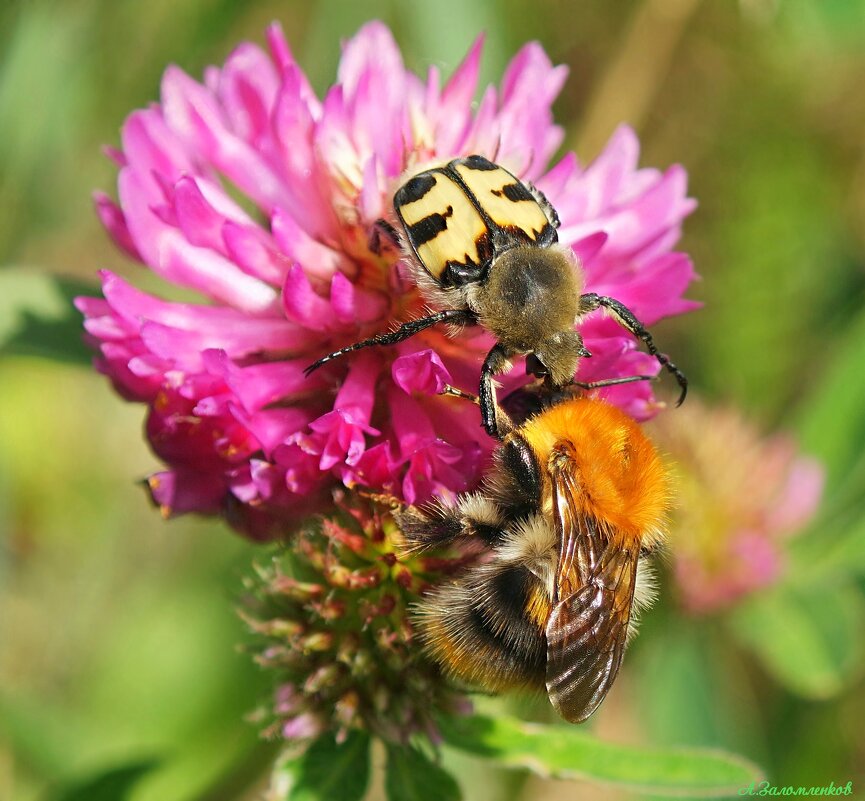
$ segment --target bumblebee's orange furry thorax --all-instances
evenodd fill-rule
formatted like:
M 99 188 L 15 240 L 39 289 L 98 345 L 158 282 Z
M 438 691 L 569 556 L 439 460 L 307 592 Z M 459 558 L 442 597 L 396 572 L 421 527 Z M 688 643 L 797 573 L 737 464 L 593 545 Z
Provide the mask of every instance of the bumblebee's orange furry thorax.
M 569 468 L 578 477 L 580 493 L 579 501 L 586 513 L 626 536 L 639 536 L 649 545 L 655 544 L 659 538 L 670 494 L 667 472 L 654 446 L 635 421 L 617 408 L 602 402 L 576 399 L 555 406 L 525 423 L 521 432 L 541 464 L 549 467 L 552 472 L 558 459 L 571 461 Z

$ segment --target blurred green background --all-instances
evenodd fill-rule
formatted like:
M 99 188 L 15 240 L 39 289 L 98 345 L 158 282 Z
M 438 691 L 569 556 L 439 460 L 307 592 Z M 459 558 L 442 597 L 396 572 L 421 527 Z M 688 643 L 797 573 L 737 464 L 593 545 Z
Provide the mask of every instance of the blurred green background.
M 157 286 L 113 249 L 91 210 L 91 189 L 112 191 L 116 172 L 99 148 L 116 142 L 125 114 L 157 98 L 160 74 L 173 61 L 197 77 L 245 38 L 262 43 L 265 25 L 277 18 L 319 92 L 334 79 L 340 41 L 373 16 L 390 24 L 412 69 L 437 64 L 448 74 L 482 28 L 488 34 L 481 80 L 497 80 L 507 61 L 528 38 L 540 39 L 552 59 L 572 69 L 556 113 L 583 162 L 596 155 L 619 120 L 631 123 L 641 136 L 644 165 L 685 164 L 699 209 L 686 223 L 682 248 L 692 254 L 702 279 L 691 292 L 706 308 L 658 327 L 657 336 L 706 398 L 735 403 L 766 429 L 791 429 L 807 451 L 826 460 L 829 475 L 824 508 L 812 531 L 795 542 L 785 596 L 738 618 L 685 619 L 668 608 L 649 618 L 595 731 L 612 739 L 722 746 L 760 762 L 776 785 L 852 783 L 865 793 L 865 699 L 861 669 L 865 554 L 865 3 L 860 0 L 660 0 L 595 2 L 490 0 L 228 2 L 224 0 L 4 0 L 0 5 L 0 728 L 0 799 L 113 799 L 134 783 L 134 801 L 256 798 L 255 780 L 270 755 L 258 745 L 254 727 L 241 721 L 264 690 L 264 680 L 237 647 L 245 635 L 231 604 L 256 550 L 211 521 L 162 521 L 134 482 L 156 467 L 141 438 L 142 408 L 124 405 L 87 366 L 88 353 L 69 341 L 69 295 L 93 286 L 95 270 L 107 266 L 150 288 Z M 529 780 L 523 798 L 629 798 L 613 789 Z M 474 800 L 505 798 L 524 777 L 478 781 L 478 763 L 460 762 Z M 66 361 L 48 358 L 60 345 Z

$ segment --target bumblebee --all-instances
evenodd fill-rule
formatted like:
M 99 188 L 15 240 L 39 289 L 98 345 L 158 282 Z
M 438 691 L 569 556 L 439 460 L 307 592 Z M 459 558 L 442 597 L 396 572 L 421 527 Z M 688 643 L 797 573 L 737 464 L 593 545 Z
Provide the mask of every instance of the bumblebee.
M 559 216 L 540 191 L 478 154 L 426 170 L 410 178 L 395 193 L 393 205 L 399 230 L 387 223 L 381 223 L 401 245 L 413 277 L 426 301 L 439 312 L 403 323 L 397 330 L 366 339 L 327 355 L 306 368 L 307 375 L 329 361 L 363 347 L 396 344 L 434 325 L 444 323 L 452 326 L 479 325 L 491 332 L 497 341 L 483 362 L 480 381 L 480 403 L 483 426 L 490 435 L 502 438 L 496 427 L 494 377 L 510 369 L 510 357 L 530 354 L 529 370 L 558 388 L 572 383 L 580 357 L 591 356 L 574 326 L 579 319 L 600 307 L 645 344 L 648 351 L 675 377 L 681 388 L 680 405 L 688 389 L 685 375 L 656 347 L 650 334 L 629 309 L 613 298 L 582 292 L 582 274 L 572 250 L 558 245 Z M 623 378 L 593 383 L 597 387 L 622 382 Z M 646 376 L 635 376 L 625 380 L 644 380 Z
M 407 507 L 396 516 L 409 548 L 420 550 L 438 546 L 477 547 L 483 556 L 423 598 L 418 611 L 418 625 L 429 653 L 455 678 L 493 692 L 522 687 L 545 690 L 556 711 L 569 722 L 583 722 L 598 708 L 616 678 L 628 638 L 635 631 L 635 609 L 650 604 L 655 594 L 648 557 L 661 544 L 669 494 L 667 471 L 650 440 L 630 417 L 602 400 L 570 397 L 517 426 L 499 409 L 499 426 L 506 432 L 495 454 L 492 471 L 480 492 L 461 495 L 452 505 L 438 501 L 421 508 Z

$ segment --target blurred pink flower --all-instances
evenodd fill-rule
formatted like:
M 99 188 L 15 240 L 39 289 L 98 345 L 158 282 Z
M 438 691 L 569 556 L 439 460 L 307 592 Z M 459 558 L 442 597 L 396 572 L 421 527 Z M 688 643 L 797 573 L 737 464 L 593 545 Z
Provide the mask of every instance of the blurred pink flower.
M 587 273 L 587 290 L 615 296 L 648 325 L 696 305 L 682 297 L 694 275 L 689 257 L 672 251 L 683 219 L 693 208 L 683 168 L 638 169 L 638 140 L 629 128 L 618 128 L 600 157 L 584 168 L 571 152 L 547 169 L 563 137 L 549 110 L 566 77 L 566 67 L 553 66 L 538 43 L 527 44 L 508 66 L 500 87 L 488 86 L 474 105 L 482 38 L 443 86 L 435 66 L 424 79 L 407 72 L 388 28 L 373 21 L 345 44 L 335 85 L 319 100 L 295 61 L 278 25 L 267 31 L 269 53 L 248 42 L 237 47 L 222 68 L 208 67 L 201 84 L 173 65 L 163 75 L 160 103 L 132 113 L 122 128 L 122 150 L 109 152 L 119 167 L 118 202 L 99 192 L 95 208 L 119 248 L 172 285 L 205 297 L 208 303 L 168 300 L 145 293 L 111 272 L 102 272 L 103 298 L 78 298 L 91 344 L 98 350 L 96 364 L 125 398 L 148 405 L 147 437 L 167 469 L 150 477 L 151 494 L 167 516 L 187 512 L 222 513 L 249 536 L 268 537 L 327 503 L 334 485 L 358 483 L 412 502 L 459 493 L 476 485 L 493 444 L 481 429 L 477 408 L 436 394 L 445 381 L 473 389 L 491 338 L 477 330 L 453 340 L 433 329 L 394 348 L 373 349 L 338 361 L 306 379 L 302 369 L 318 356 L 421 313 L 424 302 L 398 269 L 398 254 L 370 247 L 375 222 L 386 213 L 401 174 L 424 163 L 477 153 L 495 160 L 544 191 L 561 216 L 560 240 L 575 249 Z M 582 361 L 582 380 L 657 372 L 658 364 L 612 321 L 596 313 L 581 327 L 593 358 Z M 639 419 L 649 417 L 657 407 L 646 382 L 603 390 L 608 398 Z M 506 392 L 524 381 L 517 370 L 503 381 Z
M 716 611 L 778 580 L 784 569 L 784 541 L 805 527 L 816 512 L 822 494 L 824 471 L 816 460 L 800 455 L 791 439 L 783 435 L 763 437 L 734 410 L 710 409 L 691 396 L 677 413 L 651 423 L 658 442 L 675 460 L 679 497 L 670 531 L 670 547 L 679 596 L 686 610 L 700 614 Z

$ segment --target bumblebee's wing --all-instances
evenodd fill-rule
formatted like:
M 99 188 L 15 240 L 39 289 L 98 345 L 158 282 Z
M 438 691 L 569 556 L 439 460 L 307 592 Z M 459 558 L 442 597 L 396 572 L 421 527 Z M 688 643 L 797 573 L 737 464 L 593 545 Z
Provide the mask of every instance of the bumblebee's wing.
M 554 473 L 554 518 L 560 549 L 554 589 L 553 608 L 546 626 L 547 650 L 546 681 L 550 701 L 562 716 L 572 722 L 581 722 L 590 716 L 602 701 L 617 676 L 625 646 L 633 599 L 639 550 L 636 545 L 630 547 L 610 546 L 608 535 L 597 522 L 576 508 L 574 500 L 577 489 L 569 472 L 565 470 Z
M 518 244 L 531 244 L 546 247 L 557 241 L 556 228 L 559 222 L 556 213 L 540 192 L 525 184 L 503 168 L 480 156 L 471 156 L 450 163 L 446 169 L 455 173 L 474 198 L 476 207 L 484 214 L 491 228 L 496 252 Z
M 394 195 L 394 209 L 403 225 L 408 245 L 420 263 L 436 282 L 451 285 L 478 279 L 484 266 L 493 259 L 493 246 L 488 224 L 460 183 L 447 173 L 445 167 L 422 172 L 405 183 Z

